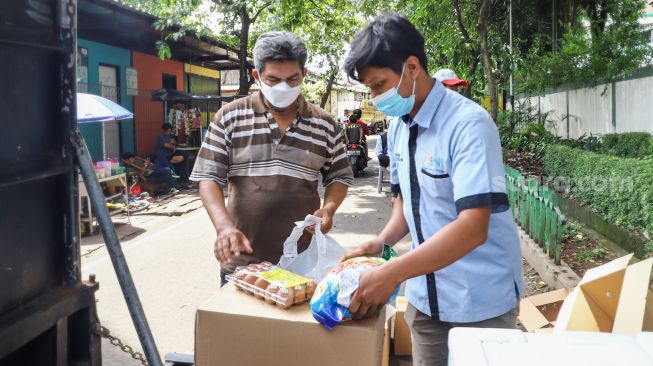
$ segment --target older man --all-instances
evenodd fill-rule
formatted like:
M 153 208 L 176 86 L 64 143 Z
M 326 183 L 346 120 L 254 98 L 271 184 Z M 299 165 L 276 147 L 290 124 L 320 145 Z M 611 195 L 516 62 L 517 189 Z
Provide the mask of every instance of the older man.
M 277 262 L 283 251 L 283 244 L 296 222 L 311 213 L 322 218 L 321 232 L 328 232 L 332 225 L 332 217 L 346 195 L 348 188 L 353 182 L 353 174 L 349 165 L 336 122 L 328 113 L 305 100 L 301 93 L 301 86 L 306 73 L 307 50 L 303 41 L 290 32 L 270 32 L 259 36 L 253 51 L 255 67 L 253 74 L 262 91 L 225 105 L 216 115 L 210 126 L 197 159 L 191 179 L 200 182 L 200 195 L 217 232 L 214 251 L 221 265 L 221 278 L 237 266 L 262 261 Z M 317 188 L 320 173 L 326 189 L 324 201 L 321 206 Z M 311 236 L 305 235 L 300 241 L 299 250 L 306 249 Z M 222 189 L 229 183 L 229 199 L 226 207 Z

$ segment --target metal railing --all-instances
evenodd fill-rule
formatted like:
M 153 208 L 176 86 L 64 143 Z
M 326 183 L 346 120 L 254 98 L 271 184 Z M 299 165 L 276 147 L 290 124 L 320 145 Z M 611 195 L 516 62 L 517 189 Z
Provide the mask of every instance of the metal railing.
M 515 219 L 522 228 L 543 250 L 557 264 L 561 263 L 562 242 L 566 218 L 554 203 L 555 194 L 550 188 L 540 185 L 538 180 L 534 178 L 526 178 L 516 169 L 505 167 L 506 183 L 512 214 Z

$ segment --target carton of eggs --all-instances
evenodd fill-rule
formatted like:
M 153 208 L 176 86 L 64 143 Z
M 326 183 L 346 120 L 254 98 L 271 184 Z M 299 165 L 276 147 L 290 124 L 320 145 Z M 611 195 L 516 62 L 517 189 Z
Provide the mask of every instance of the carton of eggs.
M 236 288 L 265 301 L 270 304 L 276 304 L 279 308 L 287 309 L 294 305 L 301 304 L 311 299 L 316 289 L 317 285 L 315 281 L 309 278 L 298 275 L 267 262 L 257 264 L 252 264 L 246 267 L 238 267 L 232 275 L 226 276 L 227 280 L 235 285 Z

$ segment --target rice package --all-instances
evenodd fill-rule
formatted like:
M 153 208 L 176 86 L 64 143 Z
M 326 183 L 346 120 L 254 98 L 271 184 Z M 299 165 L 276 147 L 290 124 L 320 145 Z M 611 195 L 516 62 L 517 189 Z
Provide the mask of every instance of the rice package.
M 333 329 L 334 326 L 344 321 L 350 320 L 352 316 L 348 309 L 351 301 L 352 296 L 358 287 L 361 273 L 372 268 L 379 266 L 386 262 L 386 259 L 377 257 L 357 257 L 344 261 L 333 268 L 330 272 L 318 285 L 310 304 L 313 315 L 315 319 L 329 329 Z M 398 286 L 388 302 L 393 301 L 398 292 L 399 288 Z

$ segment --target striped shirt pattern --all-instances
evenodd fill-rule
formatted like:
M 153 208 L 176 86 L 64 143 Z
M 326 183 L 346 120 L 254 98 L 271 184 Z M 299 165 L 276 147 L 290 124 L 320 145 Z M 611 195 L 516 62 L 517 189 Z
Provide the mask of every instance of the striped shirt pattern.
M 229 194 L 227 209 L 234 224 L 252 243 L 253 254 L 242 253 L 231 262 L 222 264 L 220 269 L 230 273 L 237 266 L 266 261 L 276 263 L 283 252 L 283 243 L 293 229 L 295 221 L 303 220 L 307 214 L 312 214 L 321 206 L 318 192 L 319 176 L 322 175 L 322 184 L 326 187 L 335 182 L 351 186 L 353 182 L 353 174 L 335 121 L 323 110 L 307 102 L 300 96 L 298 117 L 282 137 L 278 125 L 266 110 L 262 96 L 255 94 L 231 103 L 220 110 L 211 124 L 197 158 L 191 179 L 195 181 L 211 180 L 224 187 L 228 180 Z M 298 250 L 303 251 L 310 242 L 310 235 L 306 235 L 299 241 Z
M 353 185 L 353 176 L 336 123 L 328 113 L 299 97 L 299 116 L 282 137 L 277 124 L 266 111 L 261 95 L 257 93 L 228 104 L 219 111 L 210 126 L 199 153 L 190 179 L 194 181 L 212 180 L 225 187 L 228 177 L 289 177 L 316 183 L 321 172 L 323 185 L 327 186 L 335 181 L 349 186 Z

